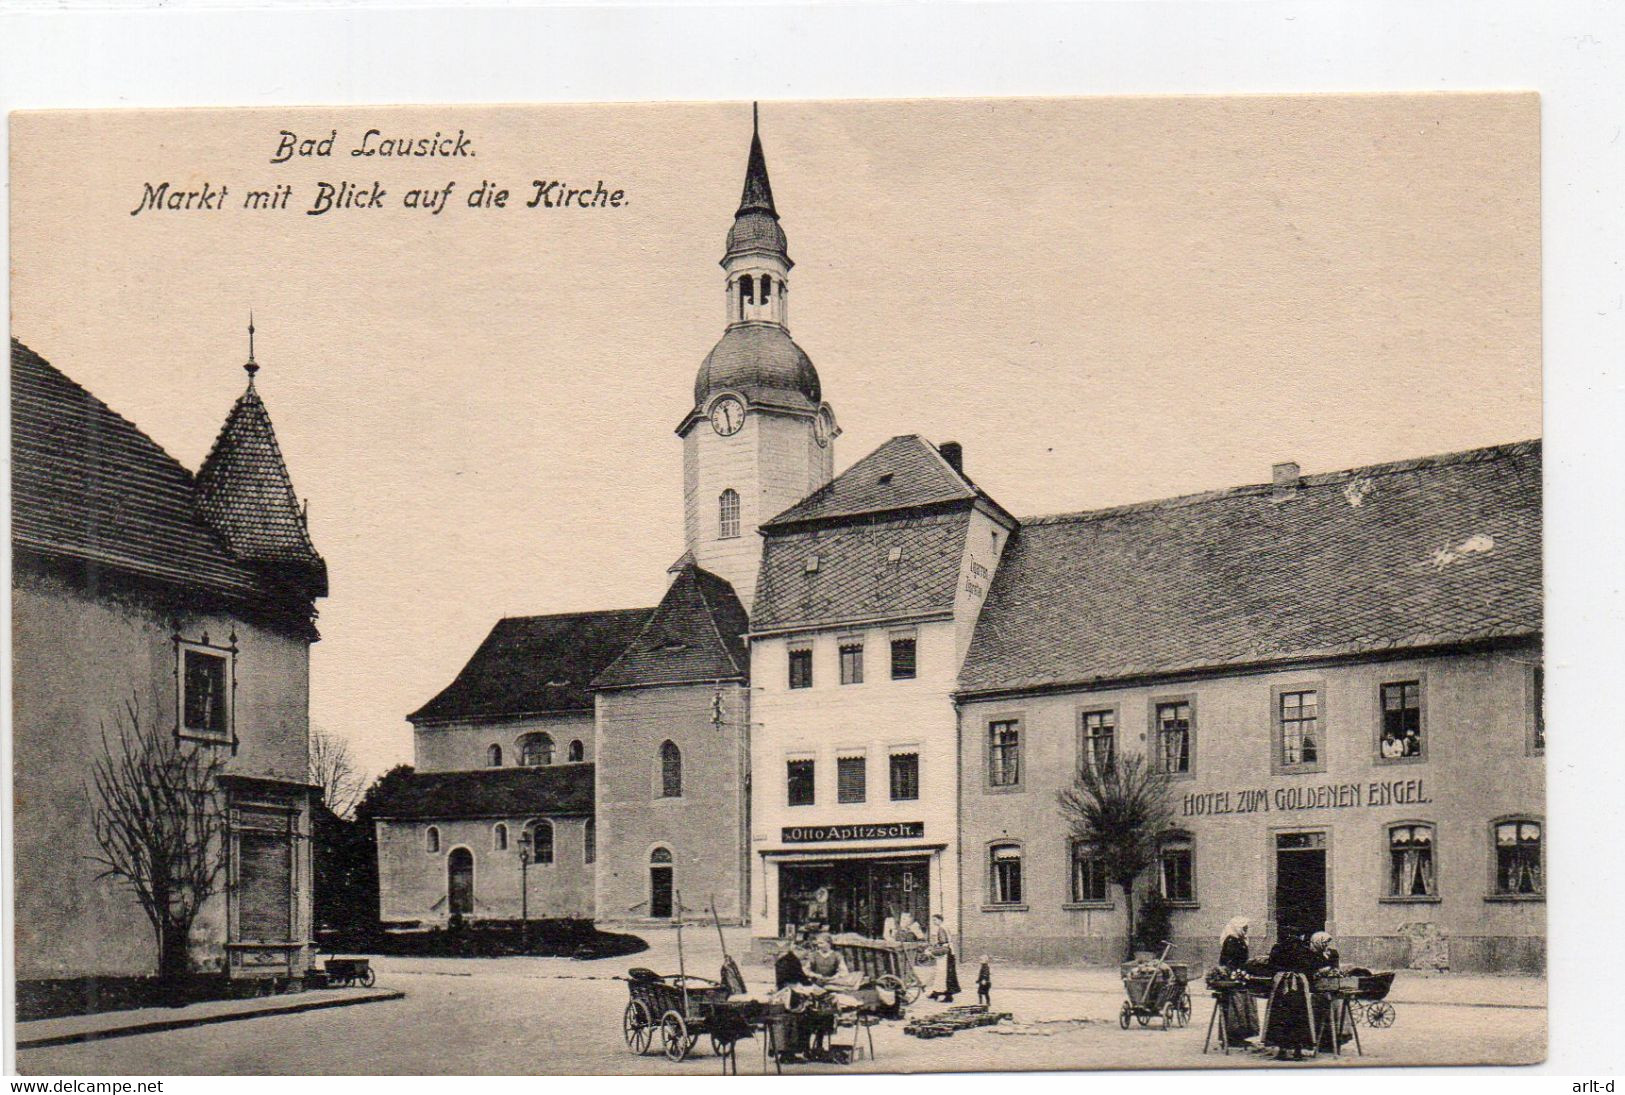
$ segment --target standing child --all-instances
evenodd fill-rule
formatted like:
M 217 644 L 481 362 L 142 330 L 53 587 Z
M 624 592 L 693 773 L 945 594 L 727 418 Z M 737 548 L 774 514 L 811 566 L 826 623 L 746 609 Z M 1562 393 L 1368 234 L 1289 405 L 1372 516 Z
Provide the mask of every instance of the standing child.
M 980 966 L 976 983 L 977 987 L 978 1003 L 985 1007 L 990 1007 L 991 1003 L 990 997 L 992 984 L 989 956 L 984 954 L 980 958 Z

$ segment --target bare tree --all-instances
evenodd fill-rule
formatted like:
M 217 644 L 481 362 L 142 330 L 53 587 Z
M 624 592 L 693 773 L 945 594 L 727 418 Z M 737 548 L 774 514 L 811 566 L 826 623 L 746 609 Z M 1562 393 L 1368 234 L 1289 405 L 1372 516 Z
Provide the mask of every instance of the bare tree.
M 1102 862 L 1107 877 L 1123 891 L 1127 921 L 1126 958 L 1133 958 L 1135 930 L 1134 886 L 1139 876 L 1156 862 L 1158 837 L 1170 826 L 1173 814 L 1168 778 L 1139 755 L 1112 758 L 1102 765 L 1085 764 L 1072 785 L 1059 791 L 1058 802 L 1074 839 L 1087 845 Z
M 93 767 L 94 804 L 93 825 L 100 854 L 89 857 L 105 868 L 99 878 L 115 878 L 135 893 L 153 928 L 158 950 L 158 975 L 172 982 L 189 972 L 188 939 L 193 923 L 206 901 L 220 889 L 225 867 L 227 818 L 218 779 L 225 762 L 222 750 L 183 741 L 155 725 L 144 724 L 135 701 L 126 701 L 115 737 L 101 724 L 102 750 Z
M 349 818 L 362 797 L 366 782 L 362 773 L 355 764 L 346 741 L 318 727 L 312 727 L 310 744 L 310 783 L 321 788 L 323 801 L 334 814 L 342 818 Z

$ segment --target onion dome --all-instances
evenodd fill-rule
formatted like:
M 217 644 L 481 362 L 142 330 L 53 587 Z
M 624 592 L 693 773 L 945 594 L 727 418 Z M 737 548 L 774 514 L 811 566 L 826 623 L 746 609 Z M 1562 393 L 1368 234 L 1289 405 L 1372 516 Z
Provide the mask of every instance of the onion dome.
M 768 403 L 815 410 L 821 405 L 821 387 L 819 377 L 809 357 L 791 338 L 782 326 L 766 323 L 747 323 L 730 327 L 701 364 L 694 388 L 696 406 L 703 407 L 714 393 L 725 390 L 737 392 L 753 403 Z

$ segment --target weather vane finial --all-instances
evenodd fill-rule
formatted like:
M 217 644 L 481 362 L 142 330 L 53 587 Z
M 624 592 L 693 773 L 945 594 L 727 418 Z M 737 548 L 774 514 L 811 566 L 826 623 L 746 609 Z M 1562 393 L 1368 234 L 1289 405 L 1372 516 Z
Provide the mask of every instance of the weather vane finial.
M 255 330 L 251 308 L 248 326 L 248 334 L 249 344 L 248 359 L 244 366 L 251 383 L 259 368 L 254 356 L 254 338 Z
M 759 135 L 759 103 L 753 100 L 753 135 Z

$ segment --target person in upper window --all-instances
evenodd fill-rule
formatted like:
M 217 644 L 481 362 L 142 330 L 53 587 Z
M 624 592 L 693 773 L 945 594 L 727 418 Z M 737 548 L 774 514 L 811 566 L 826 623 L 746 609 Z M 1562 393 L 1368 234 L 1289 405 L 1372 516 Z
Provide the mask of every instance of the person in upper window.
M 1386 759 L 1396 759 L 1405 755 L 1405 743 L 1399 736 L 1384 735 L 1381 745 L 1381 756 Z
M 1406 730 L 1404 742 L 1404 757 L 1421 756 L 1421 740 L 1415 729 Z

